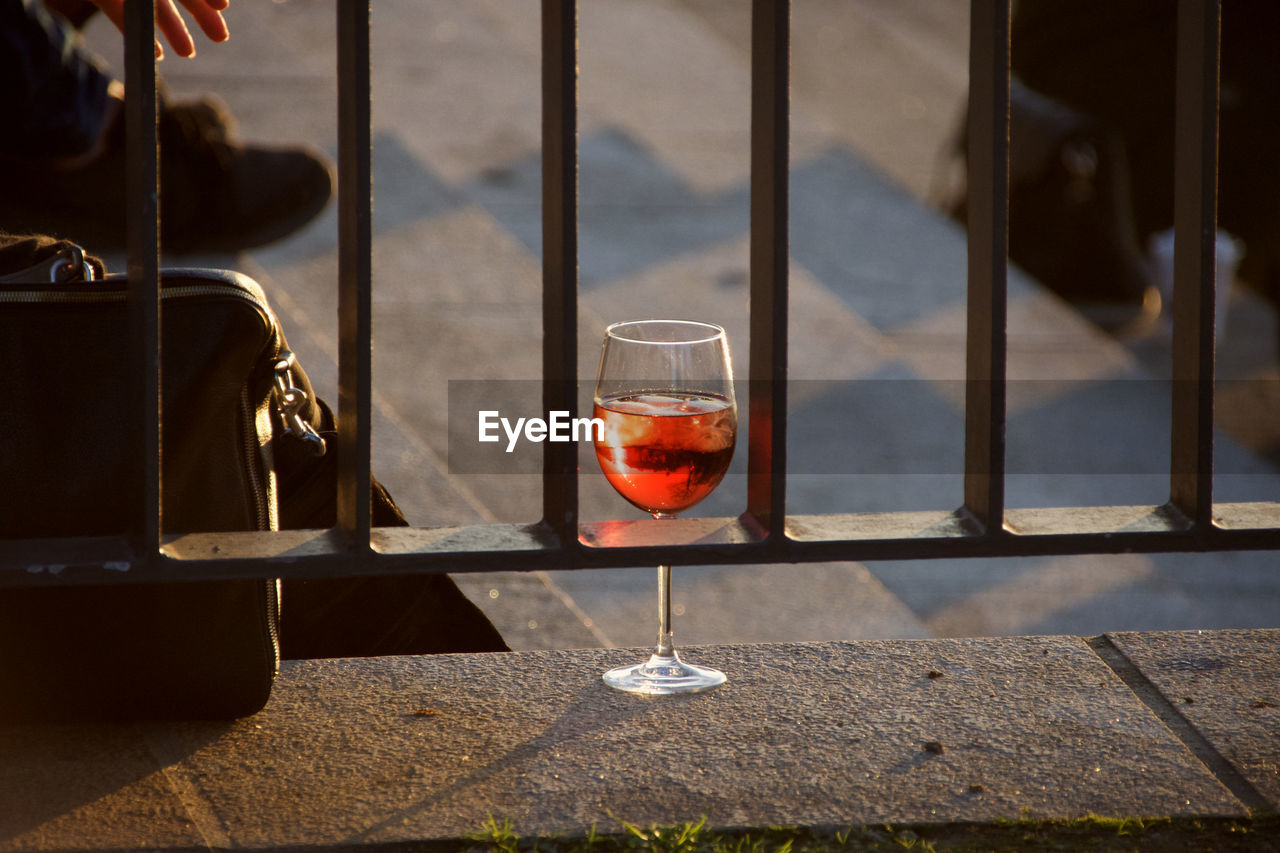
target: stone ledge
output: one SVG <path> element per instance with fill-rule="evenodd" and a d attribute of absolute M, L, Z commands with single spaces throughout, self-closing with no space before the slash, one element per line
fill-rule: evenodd
<path fill-rule="evenodd" d="M 487 818 L 509 819 L 522 836 L 616 831 L 618 818 L 642 825 L 698 821 L 726 830 L 772 826 L 936 825 L 1079 816 L 1247 819 L 1279 811 L 1280 631 L 1120 634 L 1107 640 L 1154 689 L 1141 697 L 1081 637 L 1052 637 L 699 647 L 685 656 L 724 668 L 731 681 L 714 692 L 687 697 L 639 697 L 614 693 L 599 682 L 600 671 L 637 657 L 639 650 L 587 650 L 287 663 L 266 710 L 244 721 L 133 726 L 33 726 L 0 728 L 0 850 L 279 849 L 366 850 L 462 839 L 480 830 Z M 1224 782 L 1158 713 L 1171 707 L 1239 777 Z"/>

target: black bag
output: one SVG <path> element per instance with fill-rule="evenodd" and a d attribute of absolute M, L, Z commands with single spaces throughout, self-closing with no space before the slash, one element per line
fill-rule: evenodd
<path fill-rule="evenodd" d="M 44 719 L 178 717 L 228 718 L 254 713 L 266 702 L 279 665 L 277 582 L 272 579 L 153 584 L 69 585 L 0 589 L 0 717 Z M 54 273 L 43 284 L 6 282 L 0 286 L 0 434 L 4 434 L 4 508 L 0 515 L 0 537 L 29 539 L 64 536 L 120 535 L 128 528 L 129 503 L 119 492 L 129 479 L 127 446 L 134 426 L 125 392 L 132 380 L 123 279 L 87 280 L 79 248 L 64 245 L 40 267 L 8 278 L 33 279 L 44 269 Z M 268 530 L 275 526 L 276 508 L 270 455 L 275 435 L 268 411 L 282 338 L 257 284 L 233 272 L 171 271 L 163 274 L 163 513 L 165 532 Z"/>
<path fill-rule="evenodd" d="M 0 719 L 228 718 L 252 714 L 267 702 L 283 647 L 287 658 L 507 650 L 497 630 L 445 574 L 284 582 L 273 580 L 253 580 L 0 588 Z M 310 423 L 332 436 L 333 415 L 314 395 L 257 283 L 229 271 L 182 269 L 162 272 L 163 525 L 166 533 L 331 527 L 336 503 L 336 457 Z M 127 457 L 116 450 L 130 440 L 129 401 L 120 397 L 133 381 L 125 311 L 125 277 L 95 279 L 78 246 L 47 241 L 8 246 L 42 258 L 34 267 L 0 279 L 0 432 L 5 437 L 0 538 L 118 535 L 127 529 L 129 505 L 116 492 L 128 480 Z M 407 523 L 389 495 L 374 481 L 374 523 L 383 526 Z"/>

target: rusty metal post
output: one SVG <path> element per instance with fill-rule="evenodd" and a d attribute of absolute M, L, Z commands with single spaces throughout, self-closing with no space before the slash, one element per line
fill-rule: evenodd
<path fill-rule="evenodd" d="M 1217 148 L 1220 0 L 1181 0 L 1178 6 L 1175 135 L 1175 270 L 1173 308 L 1173 377 L 1171 427 L 1171 504 L 1192 522 L 1199 535 L 1211 534 L 1213 471 L 1213 411 L 1216 249 Z"/>
<path fill-rule="evenodd" d="M 372 199 L 371 153 L 370 0 L 339 0 L 337 28 L 338 44 L 337 68 L 339 92 L 338 115 L 339 299 L 339 406 L 337 518 L 338 527 L 356 550 L 368 550 L 371 530 L 371 382 L 372 364 L 371 281 Z"/>
<path fill-rule="evenodd" d="M 969 122 L 968 127 L 968 276 L 964 504 L 989 536 L 1001 535 L 1004 511 L 1007 296 L 1007 275 L 1010 9 L 1008 0 L 973 0 L 971 9 Z"/>
<path fill-rule="evenodd" d="M 125 86 L 129 95 L 125 103 L 126 139 L 126 208 L 129 328 L 138 381 L 132 402 L 138 425 L 138 440 L 131 452 L 135 461 L 131 468 L 137 479 L 132 485 L 134 514 L 130 532 L 139 558 L 159 554 L 161 527 L 161 328 L 159 274 L 160 233 L 159 226 L 159 159 L 158 155 L 154 1 L 127 3 L 125 11 Z"/>
<path fill-rule="evenodd" d="M 770 541 L 784 537 L 786 478 L 788 304 L 789 130 L 789 3 L 784 0 L 755 0 L 752 7 L 752 42 L 750 296 L 748 482 L 748 513 L 761 525 Z"/>

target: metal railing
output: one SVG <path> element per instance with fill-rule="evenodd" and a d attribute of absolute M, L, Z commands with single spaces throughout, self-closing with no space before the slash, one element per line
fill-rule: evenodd
<path fill-rule="evenodd" d="M 973 0 L 971 14 L 967 365 L 963 505 L 954 511 L 789 516 L 786 505 L 788 273 L 789 4 L 783 0 L 752 0 L 750 311 L 747 508 L 738 518 L 580 524 L 576 449 L 570 444 L 544 444 L 542 520 L 529 525 L 491 524 L 439 529 L 371 527 L 371 240 L 370 0 L 337 0 L 339 153 L 339 459 L 338 524 L 331 530 L 166 535 L 161 527 L 156 99 L 151 3 L 127 6 L 126 86 L 128 90 L 130 315 L 139 379 L 135 403 L 144 427 L 135 449 L 134 532 L 124 537 L 0 542 L 0 585 L 264 576 L 314 577 L 350 574 L 740 563 L 1280 548 L 1280 505 L 1213 503 L 1214 276 L 1220 0 L 1180 0 L 1178 8 L 1174 349 L 1169 502 L 1161 506 L 1013 509 L 1005 506 L 1007 240 L 1010 10 L 1008 0 Z M 543 403 L 546 410 L 577 414 L 577 8 L 574 0 L 542 0 Z M 66 568 L 56 576 L 23 569 L 52 562 Z"/>

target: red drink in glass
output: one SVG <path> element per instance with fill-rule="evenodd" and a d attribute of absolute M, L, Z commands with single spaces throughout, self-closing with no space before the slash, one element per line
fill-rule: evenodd
<path fill-rule="evenodd" d="M 665 391 L 613 395 L 596 401 L 593 416 L 604 421 L 603 438 L 594 445 L 603 474 L 620 495 L 640 509 L 656 516 L 675 515 L 693 506 L 710 494 L 722 479 L 732 459 L 736 433 L 736 407 L 732 400 L 717 394 Z"/>

